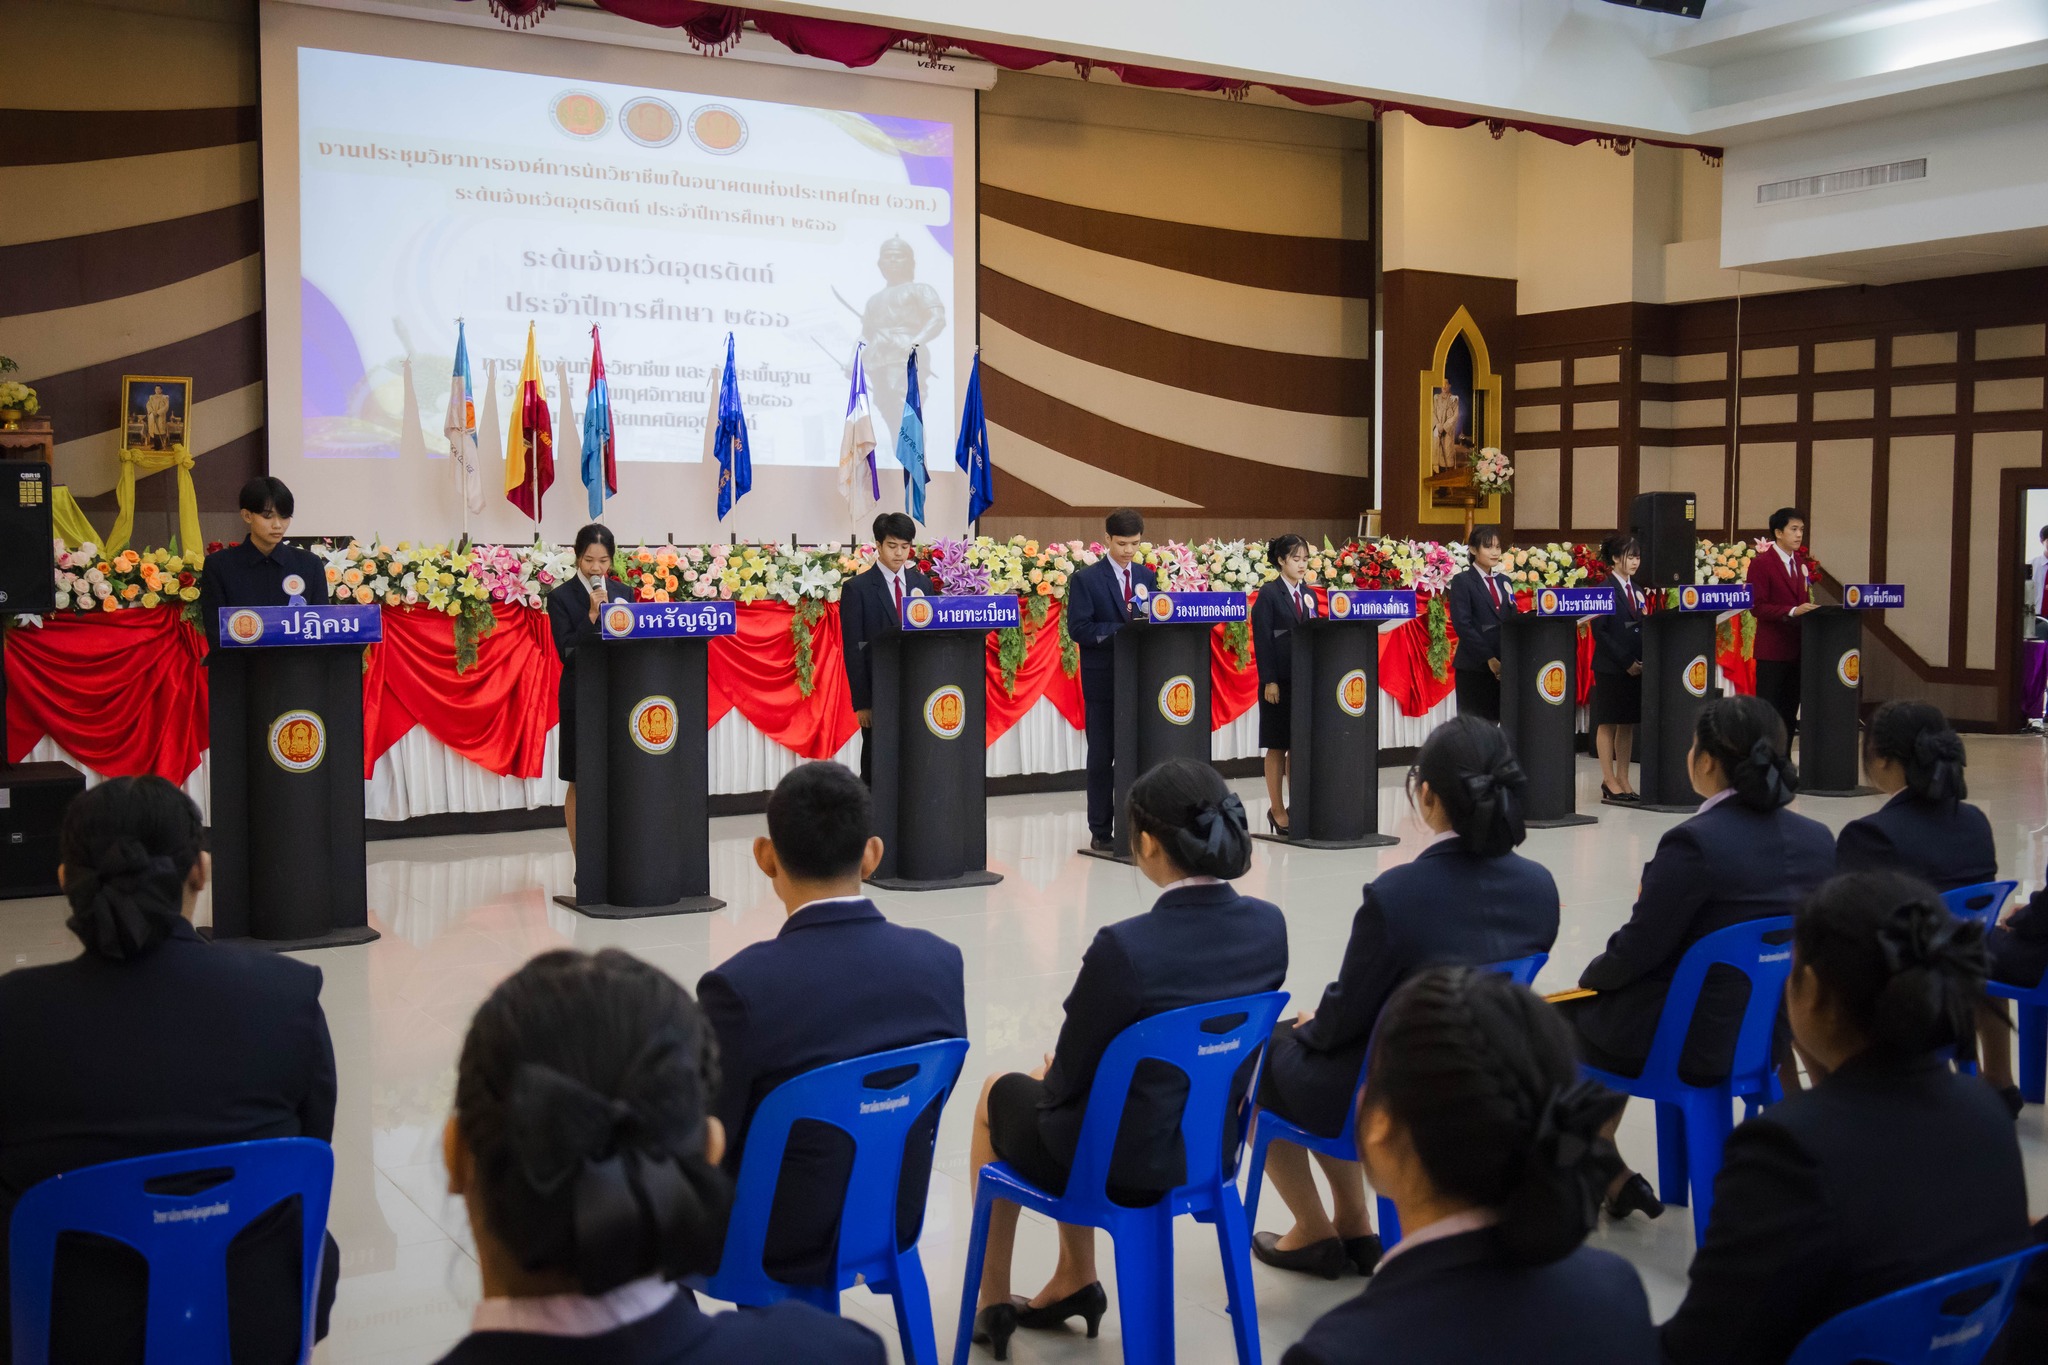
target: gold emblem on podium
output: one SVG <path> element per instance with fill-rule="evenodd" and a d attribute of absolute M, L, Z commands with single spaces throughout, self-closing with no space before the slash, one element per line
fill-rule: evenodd
<path fill-rule="evenodd" d="M 264 632 L 264 625 L 258 612 L 246 608 L 233 612 L 228 619 L 228 633 L 239 644 L 253 644 L 261 638 Z"/>
<path fill-rule="evenodd" d="M 1195 708 L 1195 689 L 1193 681 L 1187 674 L 1172 676 L 1164 682 L 1158 695 L 1158 707 L 1161 715 L 1172 724 L 1185 727 L 1192 720 Z"/>
<path fill-rule="evenodd" d="M 272 722 L 268 732 L 268 748 L 274 762 L 287 772 L 304 773 L 318 767 L 324 757 L 326 745 L 325 727 L 322 718 L 315 712 L 303 708 L 283 712 Z"/>
<path fill-rule="evenodd" d="M 1536 679 L 1538 693 L 1546 702 L 1555 705 L 1562 705 L 1566 700 L 1569 676 L 1565 663 L 1561 660 L 1552 660 L 1539 667 Z"/>
<path fill-rule="evenodd" d="M 1838 679 L 1845 687 L 1854 690 L 1860 686 L 1860 649 L 1853 648 L 1844 652 L 1838 661 L 1837 670 Z"/>
<path fill-rule="evenodd" d="M 1337 704 L 1344 713 L 1355 718 L 1364 715 L 1369 699 L 1369 683 L 1364 670 L 1354 668 L 1339 679 L 1336 691 Z"/>
<path fill-rule="evenodd" d="M 925 723 L 932 734 L 944 740 L 955 740 L 963 732 L 966 720 L 966 710 L 964 694 L 960 686 L 948 684 L 935 689 L 927 698 L 923 707 Z"/>
<path fill-rule="evenodd" d="M 629 712 L 629 733 L 634 743 L 646 753 L 659 756 L 668 753 L 673 747 L 678 733 L 678 719 L 674 702 L 667 696 L 655 695 L 642 699 Z"/>
<path fill-rule="evenodd" d="M 1706 655 L 1696 655 L 1682 670 L 1682 682 L 1686 691 L 1695 698 L 1705 697 L 1710 679 L 1710 665 Z"/>

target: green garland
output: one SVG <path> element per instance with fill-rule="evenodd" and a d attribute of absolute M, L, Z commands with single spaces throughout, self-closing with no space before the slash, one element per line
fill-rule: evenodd
<path fill-rule="evenodd" d="M 1068 612 L 1063 609 L 1060 615 L 1058 625 L 1062 672 L 1069 677 L 1077 676 L 1079 669 L 1079 659 L 1078 646 L 1073 640 L 1068 630 Z"/>
<path fill-rule="evenodd" d="M 998 631 L 998 661 L 1003 685 L 1007 695 L 1014 697 L 1017 672 L 1028 655 L 1029 643 L 1044 627 L 1052 599 L 1034 593 L 1022 599 L 1023 624 L 1016 628 L 1004 628 Z"/>
<path fill-rule="evenodd" d="M 1426 659 L 1434 676 L 1438 681 L 1446 680 L 1451 659 L 1451 650 L 1448 635 L 1448 611 L 1444 596 L 1431 596 L 1427 601 L 1425 617 L 1429 642 Z"/>
<path fill-rule="evenodd" d="M 807 698 L 812 695 L 815 684 L 815 664 L 813 652 L 813 632 L 824 614 L 824 601 L 804 597 L 795 606 L 791 627 L 795 658 L 795 668 L 800 694 Z"/>
<path fill-rule="evenodd" d="M 1250 626 L 1248 620 L 1227 622 L 1224 626 L 1224 636 L 1227 648 L 1235 655 L 1237 671 L 1243 672 L 1254 663 Z"/>
<path fill-rule="evenodd" d="M 479 642 L 495 629 L 496 619 L 490 602 L 471 597 L 463 597 L 454 624 L 455 665 L 458 676 L 477 666 Z"/>

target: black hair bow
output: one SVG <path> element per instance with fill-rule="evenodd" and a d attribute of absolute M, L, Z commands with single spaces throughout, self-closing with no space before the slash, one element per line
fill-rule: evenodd
<path fill-rule="evenodd" d="M 1532 1143 L 1536 1161 L 1565 1172 L 1579 1168 L 1599 1143 L 1606 1142 L 1599 1132 L 1625 1104 L 1625 1097 L 1592 1080 L 1581 1079 L 1570 1085 L 1557 1087 L 1549 1093 L 1539 1114 Z"/>
<path fill-rule="evenodd" d="M 92 868 L 71 875 L 66 892 L 75 910 L 66 925 L 89 950 L 102 957 L 123 960 L 140 956 L 165 938 L 182 911 L 182 879 L 170 857 L 150 854 L 140 843 L 124 837 L 98 850 Z"/>
<path fill-rule="evenodd" d="M 1769 803 L 1773 808 L 1787 804 L 1793 799 L 1794 793 L 1786 778 L 1779 753 L 1768 738 L 1759 738 L 1752 744 L 1748 757 L 1750 763 L 1761 776 Z"/>
<path fill-rule="evenodd" d="M 1217 804 L 1200 807 L 1192 822 L 1192 830 L 1203 842 L 1202 852 L 1209 860 L 1221 859 L 1238 848 L 1247 829 L 1247 815 L 1240 799 L 1235 793 L 1227 793 Z"/>

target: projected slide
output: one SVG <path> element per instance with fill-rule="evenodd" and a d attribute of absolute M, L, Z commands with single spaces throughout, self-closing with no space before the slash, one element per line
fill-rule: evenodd
<path fill-rule="evenodd" d="M 403 361 L 409 357 L 426 449 L 445 454 L 441 431 L 458 318 L 465 319 L 479 408 L 492 359 L 501 411 L 509 412 L 529 322 L 534 322 L 551 402 L 565 365 L 580 413 L 594 322 L 600 325 L 622 463 L 700 461 L 710 373 L 733 332 L 756 465 L 835 465 L 854 345 L 860 339 L 878 414 L 893 428 L 902 408 L 908 355 L 918 345 L 925 425 L 950 447 L 957 393 L 952 123 L 721 97 L 302 47 L 298 50 L 303 452 L 309 460 L 393 459 L 405 439 Z"/>

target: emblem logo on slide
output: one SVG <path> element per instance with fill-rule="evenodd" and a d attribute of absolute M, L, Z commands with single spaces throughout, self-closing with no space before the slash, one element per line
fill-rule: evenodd
<path fill-rule="evenodd" d="M 673 748 L 678 732 L 676 708 L 671 698 L 659 694 L 641 699 L 629 713 L 629 733 L 634 743 L 646 753 L 659 756 L 667 753 Z"/>
<path fill-rule="evenodd" d="M 1563 705 L 1567 694 L 1568 672 L 1563 660 L 1552 660 L 1539 667 L 1536 680 L 1538 693 L 1547 702 L 1554 705 Z"/>
<path fill-rule="evenodd" d="M 1845 605 L 1853 608 L 1861 604 L 1862 591 L 1860 586 L 1851 584 L 1845 590 Z"/>
<path fill-rule="evenodd" d="M 231 637 L 238 642 L 245 644 L 252 644 L 261 638 L 264 632 L 264 625 L 259 615 L 254 611 L 243 609 L 231 614 L 228 621 L 228 630 Z"/>
<path fill-rule="evenodd" d="M 1846 688 L 1857 689 L 1860 683 L 1860 650 L 1853 648 L 1844 652 L 1838 661 L 1837 670 L 1838 679 Z"/>
<path fill-rule="evenodd" d="M 624 602 L 615 602 L 606 609 L 606 632 L 615 637 L 624 637 L 631 633 L 635 624 L 634 615 L 629 605 Z"/>
<path fill-rule="evenodd" d="M 1700 600 L 1697 588 L 1692 586 L 1686 586 L 1680 590 L 1680 601 L 1683 608 L 1689 610 L 1697 609 Z"/>
<path fill-rule="evenodd" d="M 731 107 L 719 104 L 706 104 L 695 109 L 689 117 L 688 129 L 691 140 L 699 149 L 715 155 L 729 155 L 740 151 L 748 142 L 749 130 L 744 118 Z"/>
<path fill-rule="evenodd" d="M 1160 690 L 1158 700 L 1159 711 L 1166 720 L 1174 725 L 1185 726 L 1192 720 L 1195 709 L 1195 689 L 1193 681 L 1187 674 L 1172 676 L 1165 681 Z"/>
<path fill-rule="evenodd" d="M 318 714 L 310 710 L 297 709 L 283 712 L 272 722 L 268 732 L 268 746 L 271 756 L 280 768 L 293 773 L 308 772 L 319 766 L 325 754 L 326 738 L 324 722 Z"/>
<path fill-rule="evenodd" d="M 920 629 L 929 626 L 934 616 L 934 608 L 930 601 L 921 596 L 915 596 L 907 601 L 904 611 L 905 620 L 911 627 Z"/>
<path fill-rule="evenodd" d="M 604 132 L 610 121 L 609 108 L 595 95 L 581 89 L 569 89 L 557 95 L 550 106 L 551 118 L 561 133 L 578 140 L 593 140 Z"/>
<path fill-rule="evenodd" d="M 1540 598 L 1540 611 L 1544 614 L 1551 614 L 1556 611 L 1558 602 L 1557 594 L 1554 590 L 1546 588 L 1542 592 Z"/>
<path fill-rule="evenodd" d="M 630 140 L 644 147 L 659 148 L 674 142 L 681 133 L 682 123 L 677 111 L 665 101 L 649 96 L 640 96 L 628 101 L 621 109 L 619 119 L 621 129 Z"/>
<path fill-rule="evenodd" d="M 1352 669 L 1339 679 L 1336 694 L 1337 704 L 1344 713 L 1354 718 L 1364 715 L 1369 697 L 1369 682 L 1363 669 Z"/>
<path fill-rule="evenodd" d="M 1330 618 L 1340 620 L 1347 619 L 1352 610 L 1352 603 L 1349 594 L 1341 591 L 1332 591 L 1328 597 L 1328 603 Z"/>
<path fill-rule="evenodd" d="M 946 740 L 957 739 L 963 731 L 966 719 L 966 709 L 963 691 L 958 685 L 947 684 L 933 691 L 924 702 L 924 717 L 927 727 L 936 737 Z"/>
<path fill-rule="evenodd" d="M 1705 655 L 1696 655 L 1686 666 L 1682 673 L 1682 682 L 1686 691 L 1695 698 L 1705 697 L 1710 679 L 1710 664 Z"/>
<path fill-rule="evenodd" d="M 1171 596 L 1160 592 L 1151 598 L 1148 610 L 1154 620 L 1162 623 L 1169 621 L 1172 615 L 1173 607 Z"/>

